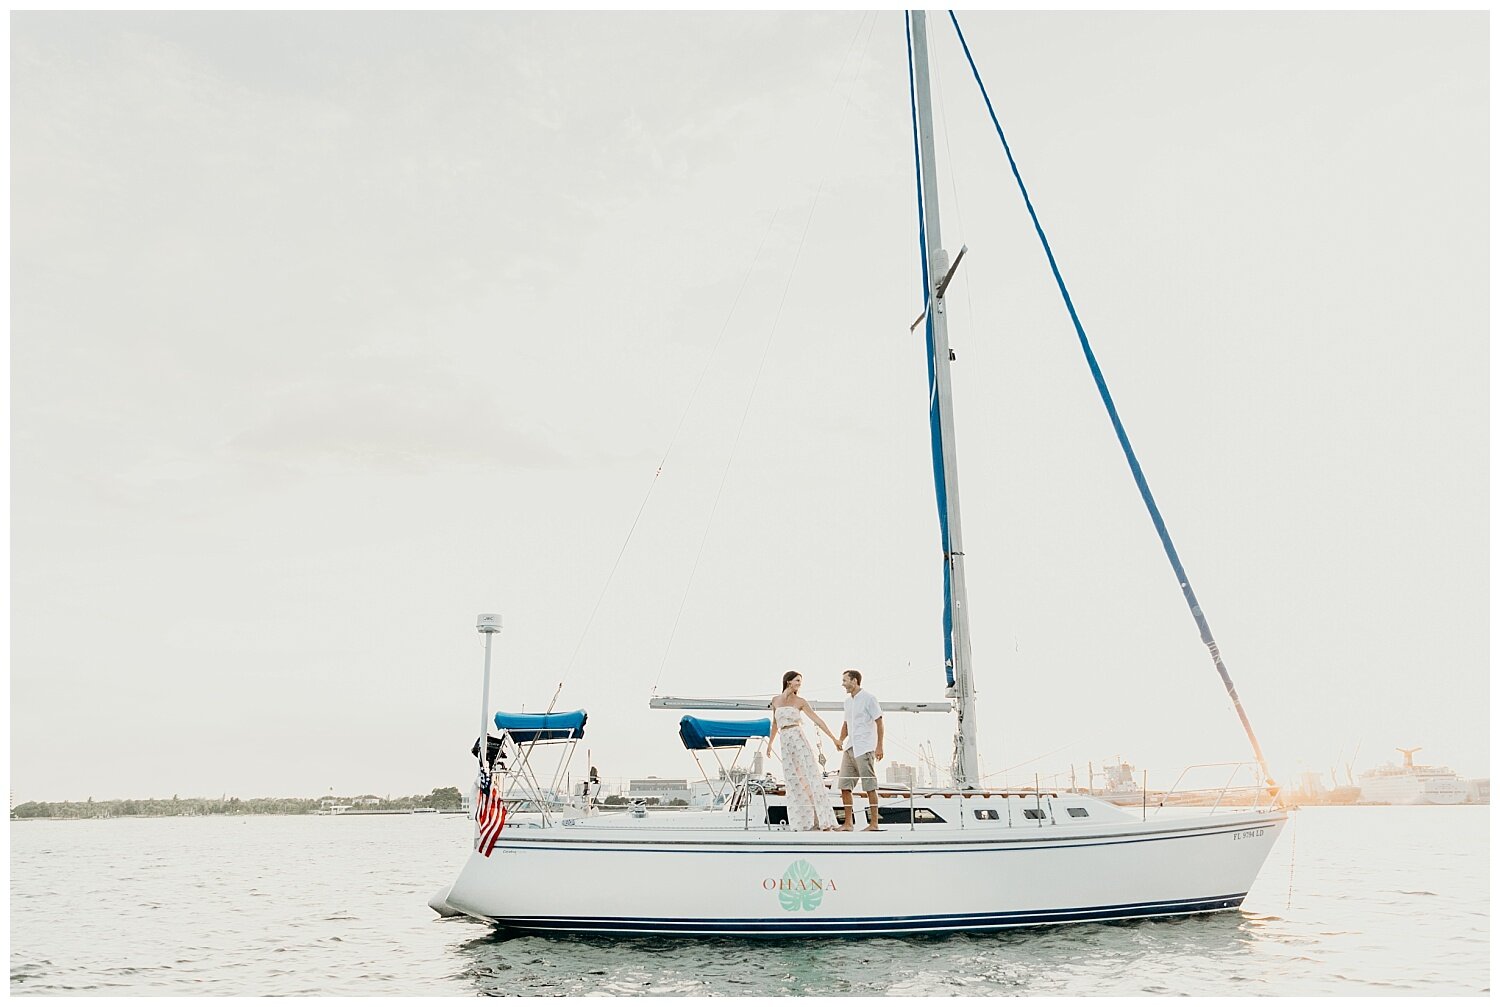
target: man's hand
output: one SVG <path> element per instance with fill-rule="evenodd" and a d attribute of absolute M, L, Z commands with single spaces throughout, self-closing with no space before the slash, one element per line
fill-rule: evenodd
<path fill-rule="evenodd" d="M 874 752 L 876 760 L 883 760 L 884 755 L 883 750 L 883 746 L 877 745 L 877 746 Z"/>

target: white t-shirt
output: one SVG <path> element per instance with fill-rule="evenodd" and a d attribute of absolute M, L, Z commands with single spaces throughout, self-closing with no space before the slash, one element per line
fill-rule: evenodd
<path fill-rule="evenodd" d="M 858 756 L 874 752 L 877 742 L 876 720 L 882 717 L 882 712 L 878 701 L 868 690 L 862 689 L 858 693 L 843 700 L 844 716 L 848 732 L 847 750 Z"/>

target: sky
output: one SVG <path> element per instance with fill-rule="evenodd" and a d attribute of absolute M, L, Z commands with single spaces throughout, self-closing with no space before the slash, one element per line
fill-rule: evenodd
<path fill-rule="evenodd" d="M 587 757 L 606 777 L 695 775 L 672 713 L 647 709 L 651 695 L 772 695 L 789 667 L 805 673 L 804 697 L 837 700 L 839 671 L 854 666 L 884 701 L 942 698 L 941 561 L 927 437 L 914 174 L 901 14 L 13 13 L 12 43 L 11 784 L 13 801 L 192 795 L 412 794 L 471 781 L 484 655 L 474 616 L 500 612 L 489 710 L 588 709 Z M 973 13 L 962 25 L 1133 443 L 1274 773 L 1285 780 L 1353 761 L 1356 774 L 1411 748 L 1468 776 L 1488 776 L 1488 38 L 1486 14 Z M 1250 751 L 1140 501 L 991 125 L 948 24 L 931 20 L 944 239 L 968 250 L 948 296 L 982 774 L 1016 784 L 1123 757 L 1162 786 L 1189 765 L 1249 760 Z M 890 714 L 888 762 L 951 753 L 950 717 Z"/>

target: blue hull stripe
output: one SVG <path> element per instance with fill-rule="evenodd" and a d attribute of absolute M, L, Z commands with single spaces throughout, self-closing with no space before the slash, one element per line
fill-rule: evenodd
<path fill-rule="evenodd" d="M 797 920 L 789 918 L 707 919 L 664 918 L 491 917 L 491 921 L 500 928 L 531 931 L 708 934 L 764 934 L 871 933 L 974 930 L 1060 923 L 1101 921 L 1212 912 L 1236 908 L 1245 900 L 1246 892 L 1213 898 L 1047 910 L 895 917 L 836 918 Z"/>
<path fill-rule="evenodd" d="M 1261 829 L 1270 830 L 1282 824 L 1281 818 L 1263 823 L 1242 824 L 1214 831 L 1188 831 L 1142 837 L 1091 842 L 1085 837 L 1069 837 L 1039 844 L 1028 840 L 989 841 L 991 845 L 981 845 L 987 840 L 977 839 L 964 848 L 951 849 L 947 843 L 929 842 L 917 847 L 868 849 L 832 844 L 811 846 L 783 840 L 776 846 L 769 845 L 774 839 L 756 849 L 741 849 L 743 843 L 724 843 L 721 848 L 700 849 L 682 848 L 691 845 L 711 845 L 711 841 L 665 841 L 657 845 L 628 846 L 629 840 L 602 840 L 589 837 L 565 844 L 502 839 L 495 849 L 644 853 L 740 855 L 782 855 L 789 851 L 837 855 L 957 854 L 962 853 L 1024 852 L 1040 850 L 1067 850 L 1105 846 L 1200 838 Z"/>

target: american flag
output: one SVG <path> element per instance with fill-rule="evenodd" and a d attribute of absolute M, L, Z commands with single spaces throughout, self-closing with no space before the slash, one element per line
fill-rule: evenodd
<path fill-rule="evenodd" d="M 495 784 L 492 774 L 485 769 L 481 769 L 478 777 L 475 816 L 479 829 L 477 849 L 486 857 L 490 856 L 505 822 L 507 810 L 500 796 L 499 787 Z"/>

